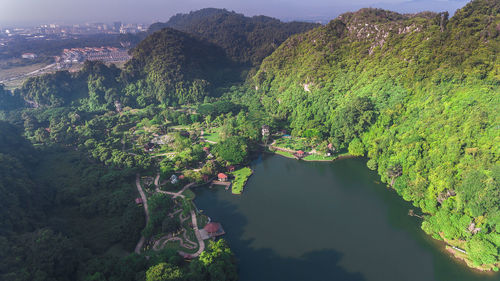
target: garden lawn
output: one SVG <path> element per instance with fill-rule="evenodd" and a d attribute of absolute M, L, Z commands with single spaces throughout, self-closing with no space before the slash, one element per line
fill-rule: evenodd
<path fill-rule="evenodd" d="M 232 183 L 232 193 L 235 194 L 241 194 L 246 183 L 248 179 L 252 174 L 253 172 L 250 168 L 246 167 L 244 167 L 233 172 L 232 174 L 235 178 Z"/>
<path fill-rule="evenodd" d="M 216 142 L 220 141 L 219 140 L 219 133 L 216 131 L 212 133 L 204 133 L 203 138 L 209 141 Z"/>
<path fill-rule="evenodd" d="M 292 154 L 288 152 L 284 151 L 276 150 L 274 153 L 281 155 L 288 158 L 294 158 L 296 157 Z"/>
<path fill-rule="evenodd" d="M 311 154 L 302 159 L 306 161 L 332 161 L 336 159 L 338 157 L 336 156 L 327 156 L 315 154 Z"/>

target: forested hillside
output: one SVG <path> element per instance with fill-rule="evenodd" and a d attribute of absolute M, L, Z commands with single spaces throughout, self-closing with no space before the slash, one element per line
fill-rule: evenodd
<path fill-rule="evenodd" d="M 58 149 L 36 150 L 27 140 L 22 137 L 19 129 L 3 121 L 0 124 L 0 189 L 2 193 L 0 219 L 0 257 L 2 261 L 0 268 L 0 280 L 74 280 L 78 274 L 84 274 L 88 268 L 85 264 L 105 252 L 110 246 L 115 244 L 119 247 L 130 248 L 137 242 L 139 232 L 143 225 L 143 216 L 141 210 L 136 208 L 131 200 L 135 194 L 135 190 L 131 183 L 129 171 L 119 171 L 96 165 L 79 154 Z"/>
<path fill-rule="evenodd" d="M 153 32 L 163 28 L 168 27 L 183 31 L 213 43 L 223 48 L 228 56 L 235 61 L 246 64 L 259 65 L 264 58 L 269 55 L 284 41 L 293 34 L 302 33 L 320 25 L 316 24 L 301 22 L 293 22 L 285 23 L 273 18 L 263 16 L 245 17 L 244 15 L 222 9 L 208 8 L 184 14 L 178 14 L 170 18 L 169 22 L 163 23 L 156 23 L 150 26 L 149 32 Z"/>
<path fill-rule="evenodd" d="M 126 65 L 122 77 L 127 86 L 126 93 L 131 95 L 142 96 L 139 102 L 144 105 L 156 101 L 169 104 L 173 102 L 178 103 L 200 102 L 218 86 L 222 86 L 241 79 L 238 74 L 237 66 L 228 59 L 221 48 L 213 44 L 196 38 L 183 32 L 167 28 L 154 33 L 141 42 L 132 52 L 133 57 Z"/>
<path fill-rule="evenodd" d="M 498 267 L 500 258 L 500 130 L 500 2 L 493 0 L 477 0 L 470 3 L 449 19 L 447 13 L 424 13 L 413 15 L 404 15 L 377 9 L 363 9 L 357 12 L 344 14 L 324 26 L 288 39 L 269 57 L 265 59 L 253 82 L 267 112 L 289 123 L 294 135 L 312 134 L 318 138 L 327 139 L 338 149 L 347 148 L 351 154 L 368 156 L 368 168 L 377 170 L 383 180 L 389 184 L 406 200 L 411 201 L 426 214 L 421 227 L 434 237 L 466 249 L 469 261 L 476 266 Z"/>
<path fill-rule="evenodd" d="M 68 150 L 63 146 L 72 145 L 67 139 L 52 139 L 53 135 L 37 140 L 44 143 L 36 148 L 20 135 L 23 131 L 8 123 L 0 121 L 0 208 L 0 279 L 13 281 L 44 280 L 114 280 L 118 281 L 161 280 L 169 276 L 175 280 L 237 280 L 233 254 L 223 240 L 207 244 L 201 257 L 188 263 L 173 249 L 150 251 L 145 255 L 130 254 L 136 243 L 145 224 L 143 208 L 134 202 L 138 192 L 134 186 L 135 172 L 144 170 L 139 164 L 119 169 L 119 164 L 104 160 L 103 155 L 111 155 L 107 150 L 94 157 L 99 161 L 92 160 L 92 155 L 105 148 L 106 144 L 100 144 L 93 152 Z M 159 216 L 160 227 L 175 225 L 175 219 L 167 216 Z M 65 111 L 49 111 L 53 120 L 59 119 Z M 174 203 L 163 198 L 157 204 Z"/>

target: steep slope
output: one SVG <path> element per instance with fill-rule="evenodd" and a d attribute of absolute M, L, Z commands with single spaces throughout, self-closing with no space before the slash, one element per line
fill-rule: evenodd
<path fill-rule="evenodd" d="M 149 32 L 153 32 L 168 27 L 183 31 L 204 39 L 222 47 L 230 58 L 242 63 L 250 63 L 257 66 L 265 57 L 269 55 L 285 40 L 293 34 L 302 33 L 320 25 L 311 23 L 299 22 L 295 22 L 285 23 L 273 18 L 263 16 L 245 17 L 244 15 L 222 9 L 207 8 L 186 14 L 178 14 L 174 16 L 166 23 L 156 23 L 150 26 Z"/>
<path fill-rule="evenodd" d="M 217 86 L 223 85 L 239 79 L 238 73 L 230 68 L 235 66 L 227 58 L 223 50 L 215 45 L 196 38 L 183 32 L 168 28 L 166 28 L 150 35 L 132 50 L 133 57 L 126 65 L 122 77 L 129 86 L 127 94 L 142 96 L 142 98 L 156 100 L 163 102 L 184 102 L 199 101 Z"/>
<path fill-rule="evenodd" d="M 404 15 L 377 9 L 363 9 L 357 12 L 344 14 L 324 26 L 288 39 L 269 57 L 265 59 L 254 79 L 254 85 L 267 111 L 277 118 L 289 121 L 293 134 L 299 135 L 312 128 L 321 136 L 329 139 L 338 149 L 347 148 L 352 154 L 369 156 L 368 166 L 373 169 L 405 199 L 411 201 L 426 213 L 422 228 L 437 239 L 445 239 L 448 243 L 465 249 L 468 253 L 463 258 L 472 265 L 487 269 L 498 269 L 500 257 L 500 128 L 500 2 L 493 0 L 477 0 L 470 3 L 449 19 L 447 14 L 424 13 L 413 15 Z"/>

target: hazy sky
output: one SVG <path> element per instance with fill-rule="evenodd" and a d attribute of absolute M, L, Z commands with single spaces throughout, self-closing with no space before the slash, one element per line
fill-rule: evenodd
<path fill-rule="evenodd" d="M 157 21 L 165 21 L 174 14 L 209 7 L 224 8 L 248 15 L 266 15 L 288 20 L 293 19 L 304 19 L 325 18 L 332 19 L 343 12 L 356 10 L 363 7 L 378 7 L 401 12 L 416 12 L 425 10 L 438 11 L 448 10 L 451 14 L 457 9 L 464 6 L 468 1 L 460 0 L 0 0 L 0 25 L 11 24 L 64 23 L 97 22 L 110 22 L 118 20 L 129 22 L 151 23 Z"/>

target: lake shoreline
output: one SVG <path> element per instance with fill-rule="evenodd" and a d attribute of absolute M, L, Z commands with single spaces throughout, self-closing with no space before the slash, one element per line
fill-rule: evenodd
<path fill-rule="evenodd" d="M 491 270 L 487 271 L 481 270 L 468 266 L 465 262 L 454 256 L 451 258 L 452 253 L 446 249 L 447 244 L 443 241 L 435 239 L 426 234 L 425 235 L 426 238 L 430 238 L 430 240 L 434 241 L 439 244 L 430 243 L 433 249 L 432 252 L 441 252 L 441 255 L 445 257 L 446 260 L 444 262 L 449 265 L 450 263 L 454 264 L 454 271 L 463 272 L 469 272 L 464 276 L 478 276 L 478 277 L 470 277 L 467 279 L 456 279 L 459 280 L 476 280 L 476 278 L 479 280 L 483 280 L 480 277 L 494 280 L 498 277 L 497 273 Z M 269 170 L 270 166 L 263 170 L 259 166 L 261 165 L 261 161 L 254 162 L 250 164 L 254 172 L 253 175 L 255 177 L 254 181 L 249 182 L 250 186 L 245 185 L 245 189 L 250 188 L 254 189 L 255 185 L 259 185 L 266 184 L 262 182 L 262 178 L 268 178 L 268 176 L 262 176 L 269 174 L 276 174 L 285 175 L 285 173 L 275 173 Z M 341 155 L 333 160 L 323 161 L 303 161 L 306 162 L 333 162 L 337 160 L 352 159 L 355 161 L 357 168 L 358 166 L 362 169 L 366 168 L 365 163 L 361 164 L 358 160 L 352 158 L 362 158 L 360 157 L 355 157 L 351 155 Z M 290 159 L 295 159 L 297 158 L 287 157 L 278 153 L 275 153 L 271 151 L 262 151 L 267 152 L 260 155 L 275 155 L 277 154 Z M 268 163 L 287 163 L 287 162 L 268 160 L 274 157 L 264 157 L 264 162 L 268 161 Z M 396 202 L 395 204 L 403 205 L 408 202 L 400 199 L 403 199 L 397 194 L 397 201 L 400 201 L 401 203 Z M 314 166 L 305 165 L 305 166 L 299 165 L 298 167 L 303 167 L 307 170 L 317 170 L 313 168 Z M 352 164 L 339 164 L 339 165 L 349 167 L 346 171 L 352 171 Z M 250 197 L 255 197 L 255 190 L 249 194 L 245 200 L 251 200 Z M 228 239 L 232 240 L 240 238 L 229 237 L 233 235 L 241 236 L 234 233 L 229 233 Z M 391 212 L 394 214 L 400 213 L 404 213 L 406 218 L 407 210 L 406 208 L 403 212 Z M 421 232 L 420 224 L 419 223 L 417 227 L 414 231 Z M 224 219 L 221 213 L 220 217 L 222 222 Z M 454 280 L 452 279 L 437 279 L 440 280 Z M 260 183 L 256 183 L 255 180 L 260 181 Z M 330 165 L 326 166 L 321 167 L 331 167 Z M 377 175 L 375 176 L 378 178 L 381 176 Z M 275 170 L 275 167 L 270 168 Z M 327 182 L 328 186 L 331 183 Z M 219 215 L 214 216 L 219 218 Z M 292 162 L 301 163 L 299 162 L 294 161 Z M 404 221 L 402 217 L 400 220 Z M 272 176 L 271 179 L 275 179 Z M 269 182 L 266 179 L 265 182 Z M 446 266 L 442 268 L 447 268 Z M 303 170 L 302 168 L 299 170 Z M 345 172 L 341 174 L 345 174 Z M 272 185 L 275 186 L 275 184 Z M 239 198 L 239 196 L 236 197 Z M 384 203 L 387 204 L 387 202 Z M 228 228 L 231 229 L 231 227 Z M 443 260 L 443 258 L 440 259 Z"/>

